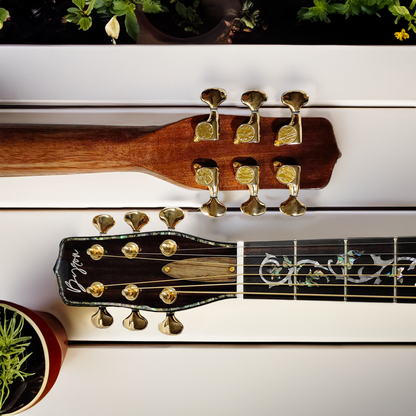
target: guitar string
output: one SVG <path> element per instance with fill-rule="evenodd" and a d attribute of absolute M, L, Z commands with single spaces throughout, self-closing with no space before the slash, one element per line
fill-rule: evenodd
<path fill-rule="evenodd" d="M 166 257 L 155 258 L 149 257 L 143 257 L 139 255 L 142 254 L 156 254 L 154 253 L 140 253 L 137 257 L 132 258 L 128 258 L 122 255 L 112 255 L 104 254 L 102 257 L 114 258 L 126 260 L 143 260 L 165 262 L 170 260 Z M 243 264 L 239 265 L 232 263 L 212 262 L 206 263 L 201 261 L 199 262 L 195 262 L 195 265 L 208 266 L 216 266 L 214 267 L 223 266 L 236 267 L 240 266 L 249 267 L 260 267 L 262 264 Z M 414 264 L 416 268 L 416 263 L 392 263 L 384 264 L 370 263 L 366 264 L 362 263 L 358 264 L 358 263 L 352 266 L 365 266 L 363 267 L 372 266 L 380 267 L 387 266 L 410 266 Z M 176 263 L 187 262 L 187 266 L 191 264 L 193 258 L 182 260 L 176 260 L 172 259 L 171 263 Z M 348 266 L 348 263 L 332 263 L 331 265 L 332 267 L 336 266 L 343 267 Z M 237 256 L 237 255 L 232 257 L 247 258 L 247 255 Z M 332 256 L 336 256 L 333 254 L 326 255 L 321 255 L 325 257 Z M 198 256 L 201 258 L 212 258 L 209 256 Z M 404 257 L 407 253 L 399 255 Z M 256 257 L 264 257 L 264 255 L 260 255 Z M 304 255 L 306 257 L 310 257 L 312 256 Z M 220 257 L 225 257 L 223 256 L 217 256 Z M 292 257 L 288 255 L 287 257 Z"/>

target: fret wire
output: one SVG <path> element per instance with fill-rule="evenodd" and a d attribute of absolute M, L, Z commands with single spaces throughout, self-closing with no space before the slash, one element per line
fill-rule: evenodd
<path fill-rule="evenodd" d="M 297 240 L 294 240 L 293 251 L 294 249 L 294 258 L 293 262 L 295 266 L 294 271 L 294 284 L 295 282 L 294 291 L 294 300 L 297 300 L 297 271 L 298 273 L 297 266 Z"/>
<path fill-rule="evenodd" d="M 347 301 L 347 294 L 348 272 L 347 262 L 348 256 L 348 241 L 346 238 L 344 241 L 344 301 Z"/>
<path fill-rule="evenodd" d="M 392 273 L 394 277 L 394 286 L 393 290 L 394 298 L 393 302 L 397 303 L 397 259 L 397 237 L 396 237 L 393 239 L 394 243 L 394 264 L 392 269 Z"/>

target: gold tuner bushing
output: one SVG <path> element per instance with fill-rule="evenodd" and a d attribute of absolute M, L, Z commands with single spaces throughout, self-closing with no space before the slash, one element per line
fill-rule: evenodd
<path fill-rule="evenodd" d="M 178 295 L 177 291 L 173 288 L 172 287 L 168 287 L 164 289 L 163 289 L 159 296 L 162 301 L 167 304 L 173 304 L 176 300 L 178 296 Z"/>
<path fill-rule="evenodd" d="M 97 244 L 94 244 L 93 246 L 88 249 L 86 251 L 89 256 L 94 260 L 100 260 L 104 255 L 104 249 L 101 245 Z"/>
<path fill-rule="evenodd" d="M 105 287 L 104 286 L 101 282 L 93 282 L 88 288 L 87 286 L 86 292 L 96 298 L 100 297 L 103 295 Z"/>
<path fill-rule="evenodd" d="M 132 242 L 128 242 L 121 250 L 123 254 L 124 254 L 126 258 L 132 259 L 135 258 L 138 254 L 140 250 L 139 246 L 136 243 Z"/>

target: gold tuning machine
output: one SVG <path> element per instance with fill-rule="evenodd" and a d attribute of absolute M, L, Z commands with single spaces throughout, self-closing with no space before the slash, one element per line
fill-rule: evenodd
<path fill-rule="evenodd" d="M 242 94 L 241 100 L 243 104 L 247 106 L 251 110 L 251 114 L 250 118 L 248 122 L 239 126 L 236 132 L 234 143 L 236 144 L 245 143 L 256 143 L 260 142 L 260 119 L 259 110 L 262 105 L 267 101 L 268 97 L 266 93 L 262 91 L 258 90 L 251 90 Z"/>
<path fill-rule="evenodd" d="M 274 162 L 275 173 L 278 181 L 283 184 L 288 186 L 290 192 L 290 196 L 287 200 L 280 204 L 280 210 L 283 214 L 296 217 L 301 216 L 306 212 L 306 206 L 298 200 L 298 196 L 300 180 L 301 167 L 297 165 L 283 165 L 279 162 Z"/>
<path fill-rule="evenodd" d="M 201 100 L 205 103 L 210 107 L 210 113 L 209 118 L 205 121 L 200 122 L 195 129 L 194 140 L 195 142 L 204 141 L 215 141 L 219 139 L 219 123 L 218 106 L 227 99 L 227 94 L 225 90 L 220 88 L 212 88 L 204 90 L 201 94 Z"/>
<path fill-rule="evenodd" d="M 289 107 L 292 113 L 290 124 L 284 126 L 279 129 L 274 145 L 277 146 L 295 144 L 302 144 L 302 125 L 300 113 L 300 109 L 310 100 L 308 94 L 302 91 L 290 91 L 283 93 L 281 99 L 283 104 Z"/>
<path fill-rule="evenodd" d="M 238 162 L 234 162 L 233 166 L 236 180 L 241 184 L 248 186 L 250 194 L 250 196 L 248 200 L 242 204 L 240 208 L 243 213 L 250 216 L 257 216 L 261 215 L 265 213 L 267 208 L 265 204 L 261 202 L 258 198 L 259 184 L 259 166 L 249 166 L 243 165 Z"/>
<path fill-rule="evenodd" d="M 149 217 L 144 213 L 137 211 L 131 211 L 127 213 L 126 213 L 124 217 L 125 222 L 132 228 L 133 232 L 140 232 L 143 227 L 149 222 Z"/>
<path fill-rule="evenodd" d="M 183 210 L 179 208 L 168 207 L 164 209 L 159 213 L 159 218 L 167 225 L 168 229 L 174 230 L 177 224 L 184 219 L 184 214 Z"/>
<path fill-rule="evenodd" d="M 112 216 L 105 214 L 101 214 L 103 215 L 98 215 L 93 218 L 93 224 L 98 230 L 102 235 L 107 233 L 115 224 L 115 220 Z"/>
<path fill-rule="evenodd" d="M 91 320 L 94 326 L 100 329 L 108 328 L 108 327 L 112 325 L 114 320 L 105 307 L 99 307 L 97 313 L 92 316 Z"/>
<path fill-rule="evenodd" d="M 133 310 L 129 316 L 125 319 L 123 321 L 123 326 L 127 329 L 132 331 L 141 330 L 145 329 L 147 327 L 148 323 L 147 319 L 142 316 L 138 310 Z"/>
<path fill-rule="evenodd" d="M 218 217 L 222 216 L 226 213 L 227 209 L 225 205 L 221 203 L 218 199 L 219 183 L 219 171 L 217 167 L 203 167 L 198 164 L 194 164 L 195 175 L 195 179 L 198 184 L 202 186 L 208 187 L 210 193 L 210 197 L 209 201 L 203 204 L 200 209 L 203 214 L 212 217 Z"/>
<path fill-rule="evenodd" d="M 182 323 L 176 318 L 173 312 L 168 312 L 166 317 L 164 321 L 159 324 L 158 327 L 159 331 L 166 335 L 178 335 L 182 332 L 184 327 Z"/>

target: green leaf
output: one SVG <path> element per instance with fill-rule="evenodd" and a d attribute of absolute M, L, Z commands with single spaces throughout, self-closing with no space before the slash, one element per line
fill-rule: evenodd
<path fill-rule="evenodd" d="M 10 16 L 8 11 L 6 9 L 2 8 L 0 8 L 0 20 L 1 22 L 5 22 Z"/>
<path fill-rule="evenodd" d="M 179 1 L 177 1 L 175 7 L 175 9 L 180 16 L 185 19 L 187 18 L 187 9 L 185 5 Z"/>
<path fill-rule="evenodd" d="M 84 17 L 79 20 L 78 24 L 83 31 L 85 31 L 89 29 L 92 25 L 92 18 L 90 17 Z"/>
<path fill-rule="evenodd" d="M 125 20 L 125 24 L 126 30 L 129 36 L 136 42 L 140 29 L 137 20 L 135 13 L 129 9 L 130 10 L 126 13 Z"/>
<path fill-rule="evenodd" d="M 146 13 L 156 13 L 163 12 L 164 10 L 163 6 L 161 5 L 159 1 L 147 0 L 143 0 L 142 7 L 143 5 L 143 11 Z"/>
<path fill-rule="evenodd" d="M 85 0 L 72 0 L 73 4 L 75 4 L 79 9 L 83 10 L 85 6 Z"/>

